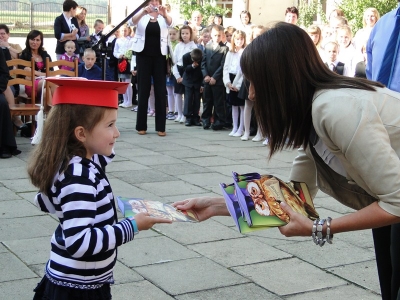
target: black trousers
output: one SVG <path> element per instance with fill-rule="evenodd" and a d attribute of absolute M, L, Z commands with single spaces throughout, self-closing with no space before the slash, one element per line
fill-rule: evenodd
<path fill-rule="evenodd" d="M 225 125 L 226 121 L 226 113 L 225 100 L 226 88 L 222 85 L 209 85 L 207 82 L 204 87 L 203 96 L 203 110 L 202 119 L 209 122 L 212 115 L 214 116 L 214 123 L 217 124 Z M 214 115 L 213 112 L 213 107 L 214 109 Z"/>
<path fill-rule="evenodd" d="M 9 105 L 4 95 L 1 92 L 0 97 L 0 150 L 6 149 L 12 152 L 17 149 L 16 141 L 15 138 L 13 130 L 13 124 L 11 118 L 9 107 Z"/>
<path fill-rule="evenodd" d="M 166 108 L 166 59 L 164 55 L 154 56 L 148 56 L 140 54 L 137 54 L 136 58 L 138 91 L 138 106 L 136 128 L 137 131 L 147 130 L 147 118 L 148 102 L 151 86 L 151 78 L 153 78 L 155 99 L 155 108 L 156 112 L 155 121 L 155 131 L 165 132 L 166 118 L 165 119 Z"/>
<path fill-rule="evenodd" d="M 400 224 L 393 224 L 393 225 L 372 229 L 378 273 L 382 297 L 383 300 L 400 300 L 400 295 L 399 291 L 400 285 Z"/>
<path fill-rule="evenodd" d="M 184 101 L 184 116 L 187 118 L 195 118 L 198 120 L 199 116 L 200 104 L 201 93 L 200 92 L 200 87 L 196 87 L 190 86 L 192 87 L 185 86 Z"/>

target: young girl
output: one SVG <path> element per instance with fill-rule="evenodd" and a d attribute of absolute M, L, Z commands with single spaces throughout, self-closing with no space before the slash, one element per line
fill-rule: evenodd
<path fill-rule="evenodd" d="M 175 113 L 174 115 L 175 107 L 174 88 L 176 80 L 172 73 L 170 76 L 167 76 L 167 83 L 166 83 L 168 98 L 168 112 L 166 116 L 167 120 L 175 120 Z M 177 27 L 173 27 L 169 28 L 169 39 L 171 44 L 172 50 L 173 52 L 178 42 L 178 38 L 179 28 Z M 170 53 L 171 56 L 174 53 Z"/>
<path fill-rule="evenodd" d="M 321 28 L 316 25 L 312 25 L 307 28 L 307 32 L 317 49 L 322 59 L 323 55 L 323 51 L 321 51 L 321 41 L 322 43 Z"/>
<path fill-rule="evenodd" d="M 173 67 L 173 74 L 176 78 L 176 82 L 174 90 L 175 102 L 175 108 L 178 113 L 178 115 L 175 120 L 175 122 L 185 123 L 185 118 L 183 114 L 183 105 L 182 96 L 184 93 L 185 89 L 182 83 L 183 78 L 182 77 L 184 72 L 183 67 L 182 56 L 187 53 L 198 47 L 196 45 L 193 41 L 193 34 L 191 26 L 183 25 L 179 31 L 179 39 L 180 41 L 175 48 L 173 55 L 175 64 Z"/>
<path fill-rule="evenodd" d="M 248 85 L 246 88 L 246 84 L 244 80 L 243 82 L 239 92 L 238 97 L 242 99 L 245 99 L 244 116 L 244 128 L 245 132 L 241 138 L 242 141 L 246 141 L 249 139 L 250 133 L 250 126 L 252 114 L 252 110 L 254 105 L 253 101 L 248 100 Z M 252 27 L 250 42 L 257 37 L 267 30 L 268 29 L 261 25 L 257 25 Z M 257 130 L 257 134 L 256 135 L 252 140 L 252 141 L 257 142 L 261 141 L 264 139 L 261 134 L 260 130 Z"/>
<path fill-rule="evenodd" d="M 144 212 L 118 222 L 113 193 L 104 169 L 114 156 L 113 149 L 116 140 L 120 134 L 116 126 L 118 103 L 118 91 L 122 93 L 126 90 L 128 83 L 66 79 L 48 79 L 59 86 L 53 96 L 53 106 L 46 120 L 41 143 L 36 147 L 28 164 L 28 171 L 31 182 L 40 189 L 34 201 L 42 211 L 56 214 L 60 222 L 51 239 L 51 251 L 50 258 L 45 268 L 45 275 L 36 288 L 34 299 L 66 300 L 71 299 L 111 299 L 110 285 L 113 281 L 113 269 L 116 261 L 117 247 L 132 240 L 139 231 L 149 229 L 156 223 L 171 223 L 167 220 L 151 217 Z"/>
<path fill-rule="evenodd" d="M 129 52 L 132 56 L 131 47 L 131 28 L 126 25 L 120 27 L 120 37 L 116 41 L 114 50 L 113 55 L 119 60 L 126 59 L 130 60 L 132 57 L 125 57 Z M 123 102 L 118 106 L 125 108 L 132 107 L 132 89 L 131 85 L 129 85 L 126 92 L 123 96 Z M 124 73 L 118 72 L 118 78 L 123 82 L 131 83 L 131 74 L 129 68 L 128 73 Z"/>
<path fill-rule="evenodd" d="M 337 29 L 337 41 L 340 47 L 339 51 L 338 60 L 342 62 L 346 65 L 350 72 L 349 76 L 354 76 L 355 72 L 355 67 L 357 63 L 361 60 L 361 55 L 358 55 L 355 47 L 352 42 L 352 33 L 351 29 L 348 25 L 344 25 Z"/>
<path fill-rule="evenodd" d="M 240 67 L 240 59 L 245 46 L 246 46 L 246 32 L 237 29 L 232 36 L 232 42 L 229 51 L 226 56 L 223 71 L 223 80 L 226 87 L 227 98 L 227 102 L 232 105 L 232 112 L 233 128 L 229 136 L 238 137 L 243 136 L 244 126 L 244 108 L 245 100 L 238 97 L 238 92 L 241 86 L 243 78 Z M 238 125 L 239 113 L 240 109 L 240 122 Z"/>

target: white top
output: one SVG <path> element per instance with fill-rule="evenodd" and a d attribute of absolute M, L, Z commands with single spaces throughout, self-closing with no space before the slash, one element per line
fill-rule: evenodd
<path fill-rule="evenodd" d="M 132 47 L 132 40 L 130 36 L 126 36 L 128 37 L 121 37 L 117 39 L 115 45 L 113 55 L 117 58 L 121 57 L 119 56 L 125 54 L 128 49 L 129 51 Z"/>
<path fill-rule="evenodd" d="M 347 180 L 354 182 L 369 194 L 379 200 L 378 204 L 383 209 L 393 215 L 400 216 L 400 122 L 399 114 L 400 108 L 400 94 L 385 88 L 377 88 L 376 92 L 363 90 L 342 88 L 341 89 L 316 91 L 312 105 L 312 120 L 316 133 L 331 153 L 337 157 L 344 169 Z M 294 160 L 290 180 L 307 183 L 313 196 L 317 193 L 315 164 L 308 146 L 305 151 L 300 147 L 299 156 Z"/>
<path fill-rule="evenodd" d="M 177 65 L 182 66 L 183 64 L 182 59 L 183 55 L 187 53 L 192 51 L 192 50 L 197 48 L 197 45 L 192 41 L 189 42 L 185 44 L 184 42 L 179 42 L 176 46 L 173 52 L 173 60 L 175 64 L 174 65 L 172 70 L 173 74 L 176 79 L 182 78 L 181 77 L 178 70 Z"/>

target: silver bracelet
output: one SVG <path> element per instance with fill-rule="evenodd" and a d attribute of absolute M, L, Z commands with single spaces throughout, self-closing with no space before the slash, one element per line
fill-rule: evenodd
<path fill-rule="evenodd" d="M 317 232 L 316 234 L 317 229 L 317 225 L 319 221 L 319 219 L 315 219 L 317 220 L 314 220 L 312 230 L 312 237 L 315 244 L 318 245 L 317 234 L 316 236 Z"/>
<path fill-rule="evenodd" d="M 326 241 L 330 244 L 332 244 L 333 236 L 333 234 L 331 234 L 331 230 L 330 227 L 332 219 L 333 218 L 329 217 L 327 219 L 326 225 L 327 224 Z"/>
<path fill-rule="evenodd" d="M 327 219 L 320 219 L 317 226 L 317 235 L 318 245 L 321 247 L 325 244 L 326 240 L 323 236 L 322 232 L 323 226 L 326 220 Z"/>

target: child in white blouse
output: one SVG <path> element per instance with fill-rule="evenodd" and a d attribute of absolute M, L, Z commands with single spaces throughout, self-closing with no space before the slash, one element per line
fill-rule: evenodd
<path fill-rule="evenodd" d="M 227 98 L 227 102 L 232 105 L 232 112 L 233 128 L 229 136 L 240 137 L 244 134 L 244 108 L 245 100 L 238 98 L 238 93 L 242 83 L 243 77 L 240 67 L 240 58 L 246 44 L 246 32 L 238 30 L 233 33 L 230 48 L 225 60 L 223 71 L 223 81 L 226 88 Z M 238 121 L 240 115 L 240 123 Z"/>
<path fill-rule="evenodd" d="M 182 56 L 187 53 L 190 52 L 197 47 L 193 40 L 193 32 L 191 26 L 183 25 L 179 31 L 179 38 L 180 42 L 176 46 L 173 55 L 175 64 L 173 67 L 173 74 L 176 78 L 176 82 L 174 91 L 175 101 L 175 110 L 179 113 L 175 121 L 176 122 L 185 123 L 185 118 L 183 114 L 183 105 L 182 96 L 185 92 L 185 88 L 182 83 L 183 77 L 183 67 Z"/>

